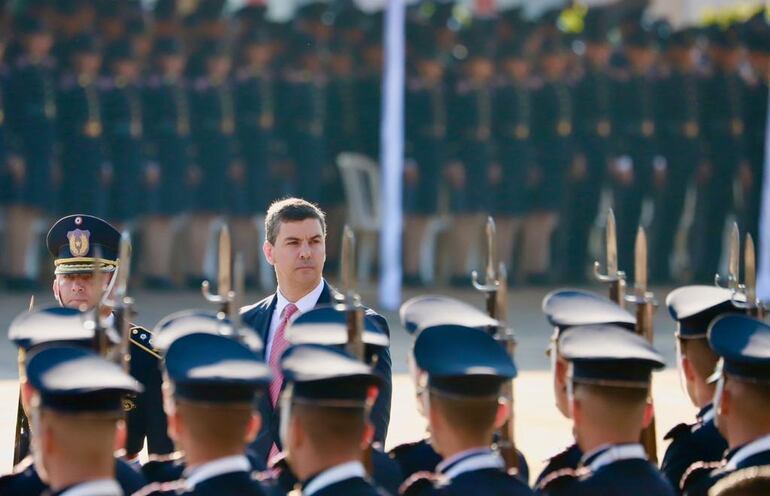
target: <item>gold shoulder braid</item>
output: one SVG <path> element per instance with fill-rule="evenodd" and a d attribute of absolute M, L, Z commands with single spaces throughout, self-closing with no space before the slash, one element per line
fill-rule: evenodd
<path fill-rule="evenodd" d="M 160 352 L 152 346 L 152 333 L 148 330 L 140 326 L 132 326 L 129 331 L 129 338 L 132 343 L 144 351 L 159 359 L 161 358 Z"/>

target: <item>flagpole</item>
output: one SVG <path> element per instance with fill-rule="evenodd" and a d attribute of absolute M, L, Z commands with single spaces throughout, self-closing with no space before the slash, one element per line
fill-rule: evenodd
<path fill-rule="evenodd" d="M 761 302 L 770 302 L 770 98 L 768 98 L 768 108 L 766 128 L 764 163 L 763 170 L 764 171 L 762 188 L 759 230 L 757 296 Z"/>
<path fill-rule="evenodd" d="M 381 137 L 381 200 L 380 271 L 379 296 L 380 304 L 384 309 L 394 310 L 398 308 L 401 302 L 401 287 L 402 277 L 401 252 L 403 219 L 402 212 L 402 194 L 404 127 L 404 88 L 405 48 L 404 44 L 405 32 L 405 0 L 389 0 L 386 4 L 384 48 L 385 52 L 382 109 Z"/>

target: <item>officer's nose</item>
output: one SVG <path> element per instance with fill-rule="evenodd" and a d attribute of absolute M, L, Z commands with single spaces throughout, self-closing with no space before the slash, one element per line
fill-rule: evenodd
<path fill-rule="evenodd" d="M 307 259 L 311 257 L 310 256 L 311 252 L 309 243 L 305 242 L 304 241 L 301 245 L 299 256 L 303 259 Z"/>

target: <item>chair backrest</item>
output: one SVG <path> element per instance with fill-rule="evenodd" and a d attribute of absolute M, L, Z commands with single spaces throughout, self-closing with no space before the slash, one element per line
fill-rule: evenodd
<path fill-rule="evenodd" d="M 355 229 L 374 231 L 379 230 L 381 217 L 380 210 L 379 168 L 373 160 L 363 154 L 348 152 L 338 154 L 337 163 L 342 179 L 347 202 L 347 222 Z"/>

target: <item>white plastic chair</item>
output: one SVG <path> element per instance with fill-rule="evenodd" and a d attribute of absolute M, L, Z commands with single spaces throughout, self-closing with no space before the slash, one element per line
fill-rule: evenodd
<path fill-rule="evenodd" d="M 357 244 L 357 270 L 359 282 L 363 283 L 370 278 L 377 248 L 377 239 L 381 224 L 380 188 L 379 169 L 376 163 L 368 157 L 359 153 L 343 152 L 337 156 L 337 162 L 340 172 L 346 197 L 347 215 L 347 223 L 355 231 Z"/>

